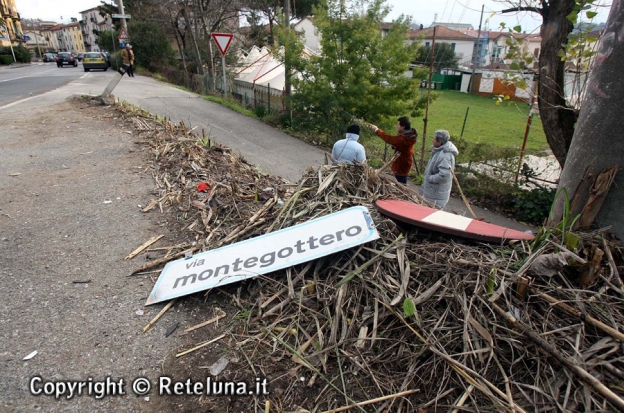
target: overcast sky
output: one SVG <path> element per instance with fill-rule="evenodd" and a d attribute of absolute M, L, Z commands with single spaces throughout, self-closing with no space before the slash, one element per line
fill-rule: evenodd
<path fill-rule="evenodd" d="M 523 29 L 530 32 L 536 29 L 540 23 L 539 17 L 531 13 L 514 13 L 503 16 L 499 13 L 490 18 L 492 12 L 500 12 L 506 5 L 492 0 L 386 0 L 393 9 L 387 20 L 395 19 L 402 14 L 411 16 L 413 20 L 427 27 L 434 21 L 435 14 L 438 13 L 438 21 L 461 23 L 469 23 L 478 29 L 481 5 L 485 5 L 484 20 L 484 28 L 486 24 L 494 31 L 498 28 L 501 21 L 506 22 L 508 26 L 522 25 Z M 38 18 L 60 22 L 69 22 L 70 17 L 80 18 L 80 11 L 100 5 L 100 0 L 16 0 L 17 7 L 22 16 L 26 18 Z M 605 22 L 608 16 L 608 7 L 601 7 L 596 22 Z M 598 4 L 610 4 L 611 0 L 598 0 Z"/>

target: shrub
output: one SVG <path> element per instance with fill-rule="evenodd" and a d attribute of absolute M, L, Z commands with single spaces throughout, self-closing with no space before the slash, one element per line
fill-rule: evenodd
<path fill-rule="evenodd" d="M 517 219 L 538 225 L 542 225 L 544 220 L 548 217 L 549 212 L 554 201 L 556 190 L 549 188 L 535 188 L 530 191 L 522 190 L 518 190 L 513 193 L 512 207 L 515 212 Z"/>
<path fill-rule="evenodd" d="M 17 62 L 20 63 L 30 63 L 32 58 L 32 56 L 30 52 L 27 48 L 22 45 L 17 46 L 13 48 Z"/>
<path fill-rule="evenodd" d="M 2 55 L 0 55 L 0 65 L 9 65 L 13 63 L 13 59 L 12 56 Z"/>
<path fill-rule="evenodd" d="M 262 118 L 267 114 L 266 107 L 263 105 L 259 105 L 255 107 L 255 113 L 257 117 Z"/>
<path fill-rule="evenodd" d="M 117 52 L 111 54 L 111 68 L 115 70 L 118 70 L 121 65 L 123 64 L 121 56 L 121 51 L 117 51 Z"/>

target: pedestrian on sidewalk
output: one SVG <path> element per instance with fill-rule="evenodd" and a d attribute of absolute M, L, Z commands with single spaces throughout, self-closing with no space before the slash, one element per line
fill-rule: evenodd
<path fill-rule="evenodd" d="M 397 181 L 407 186 L 408 176 L 413 162 L 414 146 L 417 140 L 418 133 L 417 130 L 411 127 L 411 122 L 407 116 L 398 117 L 397 125 L 398 135 L 391 135 L 385 132 L 374 125 L 370 125 L 371 129 L 383 140 L 394 147 L 392 148 L 401 155 L 392 163 L 391 168 Z"/>
<path fill-rule="evenodd" d="M 358 141 L 360 132 L 360 127 L 355 124 L 348 127 L 345 139 L 340 140 L 335 143 L 332 150 L 332 156 L 339 164 L 347 162 L 346 163 L 352 164 L 356 161 L 361 163 L 366 160 L 365 149 Z"/>
<path fill-rule="evenodd" d="M 122 59 L 124 65 L 127 66 L 126 71 L 129 77 L 134 77 L 133 67 L 134 61 L 134 54 L 132 50 L 132 46 L 129 44 L 127 44 L 125 49 L 123 49 L 121 53 Z"/>
<path fill-rule="evenodd" d="M 444 130 L 438 130 L 434 132 L 432 154 L 426 168 L 424 177 L 420 192 L 423 197 L 434 204 L 438 209 L 443 209 L 449 200 L 452 184 L 453 177 L 452 177 L 455 164 L 455 158 L 458 154 L 457 148 L 450 140 L 450 135 L 448 131 Z"/>

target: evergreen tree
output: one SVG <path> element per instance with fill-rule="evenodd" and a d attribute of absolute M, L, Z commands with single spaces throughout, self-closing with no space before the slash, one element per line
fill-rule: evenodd
<path fill-rule="evenodd" d="M 292 66 L 296 73 L 293 77 L 293 86 L 296 90 L 292 101 L 295 112 L 304 113 L 322 129 L 331 130 L 332 126 L 327 124 L 326 119 L 342 117 L 343 124 L 351 121 L 351 115 L 375 123 L 382 123 L 389 119 L 404 115 L 416 116 L 423 102 L 416 100 L 418 82 L 404 75 L 416 51 L 416 45 L 410 45 L 405 42 L 410 22 L 408 18 L 400 17 L 386 36 L 381 37 L 380 24 L 388 14 L 389 10 L 384 0 L 368 0 L 342 3 L 338 0 L 327 0 L 324 6 L 314 9 L 314 22 L 321 37 L 321 54 L 317 56 L 292 55 Z"/>
<path fill-rule="evenodd" d="M 442 69 L 455 69 L 459 66 L 457 60 L 455 57 L 455 53 L 451 45 L 447 43 L 436 43 L 434 50 L 434 71 L 439 71 Z M 429 67 L 431 63 L 431 46 L 419 46 L 416 55 L 414 63 Z"/>

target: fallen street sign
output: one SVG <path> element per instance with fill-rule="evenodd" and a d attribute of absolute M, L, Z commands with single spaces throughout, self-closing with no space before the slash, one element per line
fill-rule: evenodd
<path fill-rule="evenodd" d="M 315 259 L 375 240 L 379 237 L 369 212 L 365 207 L 356 206 L 288 228 L 213 250 L 200 253 L 190 257 L 171 262 L 165 266 L 146 302 L 149 305 L 265 274 Z"/>
<path fill-rule="evenodd" d="M 212 33 L 212 36 L 218 48 L 222 55 L 224 57 L 231 43 L 233 38 L 233 34 L 219 33 Z"/>

